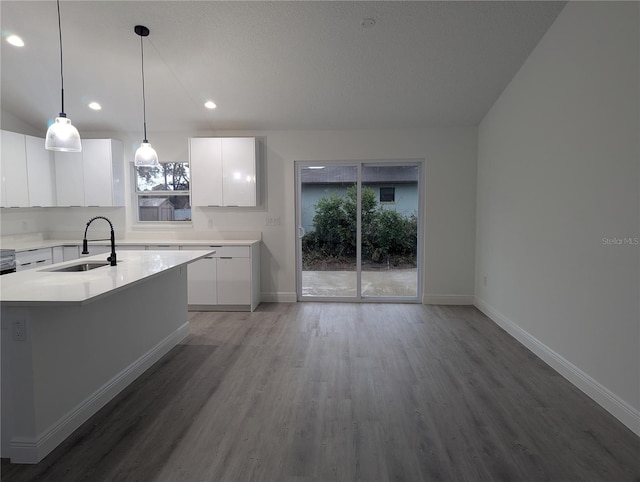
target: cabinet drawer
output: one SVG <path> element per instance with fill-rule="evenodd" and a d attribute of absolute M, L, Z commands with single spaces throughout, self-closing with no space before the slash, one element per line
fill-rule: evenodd
<path fill-rule="evenodd" d="M 19 271 L 49 264 L 52 264 L 52 248 L 42 248 L 40 249 L 36 249 L 18 252 L 16 254 L 16 269 Z"/>
<path fill-rule="evenodd" d="M 52 252 L 51 248 L 43 248 L 39 249 L 35 249 L 26 251 L 16 252 L 16 262 L 23 264 L 35 262 L 45 260 L 52 260 Z"/>
<path fill-rule="evenodd" d="M 205 250 L 209 249 L 217 251 L 210 256 L 217 258 L 250 258 L 250 248 L 246 246 L 231 246 L 209 245 L 194 245 L 184 246 L 184 245 L 179 247 L 182 250 Z"/>
<path fill-rule="evenodd" d="M 116 245 L 116 251 L 120 250 L 124 250 L 128 251 L 133 250 L 145 250 L 147 246 L 143 245 Z"/>
<path fill-rule="evenodd" d="M 224 258 L 228 257 L 233 258 L 250 258 L 250 248 L 246 246 L 222 246 L 220 247 L 216 247 L 216 257 L 220 258 Z"/>
<path fill-rule="evenodd" d="M 146 250 L 179 250 L 179 246 L 177 245 L 171 245 L 165 244 L 161 245 L 157 244 L 158 245 L 146 245 Z"/>
<path fill-rule="evenodd" d="M 206 245 L 190 245 L 188 246 L 182 245 L 178 248 L 182 251 L 204 251 L 215 250 L 216 252 L 206 257 L 207 259 L 216 258 L 218 257 L 217 252 L 220 248 L 220 246 Z"/>

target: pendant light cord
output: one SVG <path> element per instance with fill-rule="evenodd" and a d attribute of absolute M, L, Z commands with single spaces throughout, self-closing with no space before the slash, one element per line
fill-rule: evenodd
<path fill-rule="evenodd" d="M 60 117 L 66 117 L 64 109 L 64 88 L 63 65 L 62 39 L 61 27 L 60 4 L 60 0 L 57 0 L 57 8 L 58 20 L 59 36 L 60 58 L 60 66 L 61 88 L 61 110 Z"/>
<path fill-rule="evenodd" d="M 143 142 L 147 144 L 146 121 L 146 111 L 145 88 L 144 64 L 143 36 L 140 36 L 141 42 L 141 55 L 142 63 L 141 61 L 142 69 L 142 86 L 143 108 L 143 124 L 144 138 Z"/>

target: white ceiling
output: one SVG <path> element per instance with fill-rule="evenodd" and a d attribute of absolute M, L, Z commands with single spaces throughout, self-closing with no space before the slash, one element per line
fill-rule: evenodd
<path fill-rule="evenodd" d="M 377 128 L 396 128 L 477 125 L 563 8 L 564 2 L 480 2 L 352 2 L 83 1 L 60 1 L 64 55 L 65 111 L 80 131 L 142 131 L 142 111 L 140 38 L 132 30 L 137 23 L 149 27 L 151 34 L 144 40 L 148 132 L 172 131 Z M 60 112 L 60 83 L 56 1 L 1 1 L 0 6 L 2 32 L 1 81 L 2 109 L 44 133 L 48 121 Z M 14 48 L 3 40 L 10 33 L 21 35 L 26 46 Z M 104 106 L 100 112 L 89 111 L 86 104 L 94 99 Z M 215 111 L 206 110 L 202 103 L 210 98 L 219 105 Z M 360 26 L 365 17 L 376 21 L 371 29 Z"/>

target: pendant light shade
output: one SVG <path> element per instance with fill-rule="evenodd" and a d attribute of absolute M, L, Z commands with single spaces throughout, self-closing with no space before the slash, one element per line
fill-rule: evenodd
<path fill-rule="evenodd" d="M 159 165 L 158 158 L 157 154 L 154 148 L 146 140 L 141 143 L 140 147 L 136 150 L 134 164 L 137 167 L 148 167 L 155 166 Z"/>
<path fill-rule="evenodd" d="M 66 118 L 66 116 L 62 116 L 56 118 L 54 123 L 50 125 L 47 131 L 45 141 L 45 149 L 54 151 L 75 152 L 81 152 L 82 148 L 80 136 L 78 131 L 72 124 L 70 119 Z"/>
<path fill-rule="evenodd" d="M 146 126 L 146 105 L 144 79 L 144 60 L 143 37 L 149 36 L 150 30 L 146 27 L 141 25 L 137 25 L 133 28 L 135 33 L 140 36 L 141 46 L 142 83 L 143 115 L 143 124 L 144 138 L 140 146 L 135 153 L 134 164 L 137 167 L 147 167 L 159 165 L 158 157 L 156 152 L 148 141 L 147 139 Z"/>
<path fill-rule="evenodd" d="M 64 87 L 63 66 L 62 39 L 60 15 L 60 7 L 59 0 L 57 0 L 58 25 L 59 31 L 60 63 L 61 87 L 61 111 L 59 115 L 49 127 L 46 134 L 45 143 L 45 149 L 54 151 L 75 152 L 81 152 L 82 148 L 80 136 L 77 129 L 73 126 L 70 119 L 68 119 L 64 111 Z"/>

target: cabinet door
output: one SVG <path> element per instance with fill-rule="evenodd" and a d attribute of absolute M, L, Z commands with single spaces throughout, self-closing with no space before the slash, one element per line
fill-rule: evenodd
<path fill-rule="evenodd" d="M 222 163 L 221 138 L 191 138 L 189 144 L 189 152 L 191 179 L 191 202 L 192 206 L 223 206 Z"/>
<path fill-rule="evenodd" d="M 223 185 L 222 187 L 224 206 L 256 206 L 256 151 L 255 138 L 222 138 Z"/>
<path fill-rule="evenodd" d="M 217 272 L 219 281 L 218 286 L 218 304 L 225 305 L 244 305 L 251 304 L 251 262 L 250 258 L 228 258 L 220 257 L 218 259 Z"/>
<path fill-rule="evenodd" d="M 188 305 L 213 305 L 217 304 L 217 259 L 213 256 L 208 256 L 192 263 L 188 264 Z"/>
<path fill-rule="evenodd" d="M 29 205 L 33 207 L 45 207 L 56 206 L 55 191 L 53 152 L 45 149 L 44 144 L 44 139 L 31 136 L 25 136 L 26 158 L 28 186 Z"/>
<path fill-rule="evenodd" d="M 79 246 L 63 246 L 63 260 L 66 261 L 74 260 L 79 258 L 80 256 L 80 250 Z"/>
<path fill-rule="evenodd" d="M 52 260 L 53 264 L 56 264 L 64 261 L 64 251 L 62 246 L 57 246 L 52 248 Z"/>
<path fill-rule="evenodd" d="M 54 160 L 56 188 L 56 198 L 57 206 L 85 206 L 85 201 L 83 163 L 82 152 L 60 152 L 56 151 L 54 154 Z"/>
<path fill-rule="evenodd" d="M 125 174 L 124 151 L 124 147 L 122 141 L 114 139 L 110 139 L 111 149 L 111 172 L 112 170 L 111 185 L 113 206 L 125 207 Z"/>
<path fill-rule="evenodd" d="M 119 206 L 124 206 L 124 179 L 123 146 L 120 141 L 113 139 L 85 139 L 83 143 L 83 175 L 85 190 L 85 205 L 106 207 Z"/>
<path fill-rule="evenodd" d="M 0 197 L 2 207 L 29 207 L 27 172 L 25 144 L 25 135 L 6 131 L 1 131 L 0 136 L 1 154 L 0 163 L 1 187 L 2 191 Z"/>

